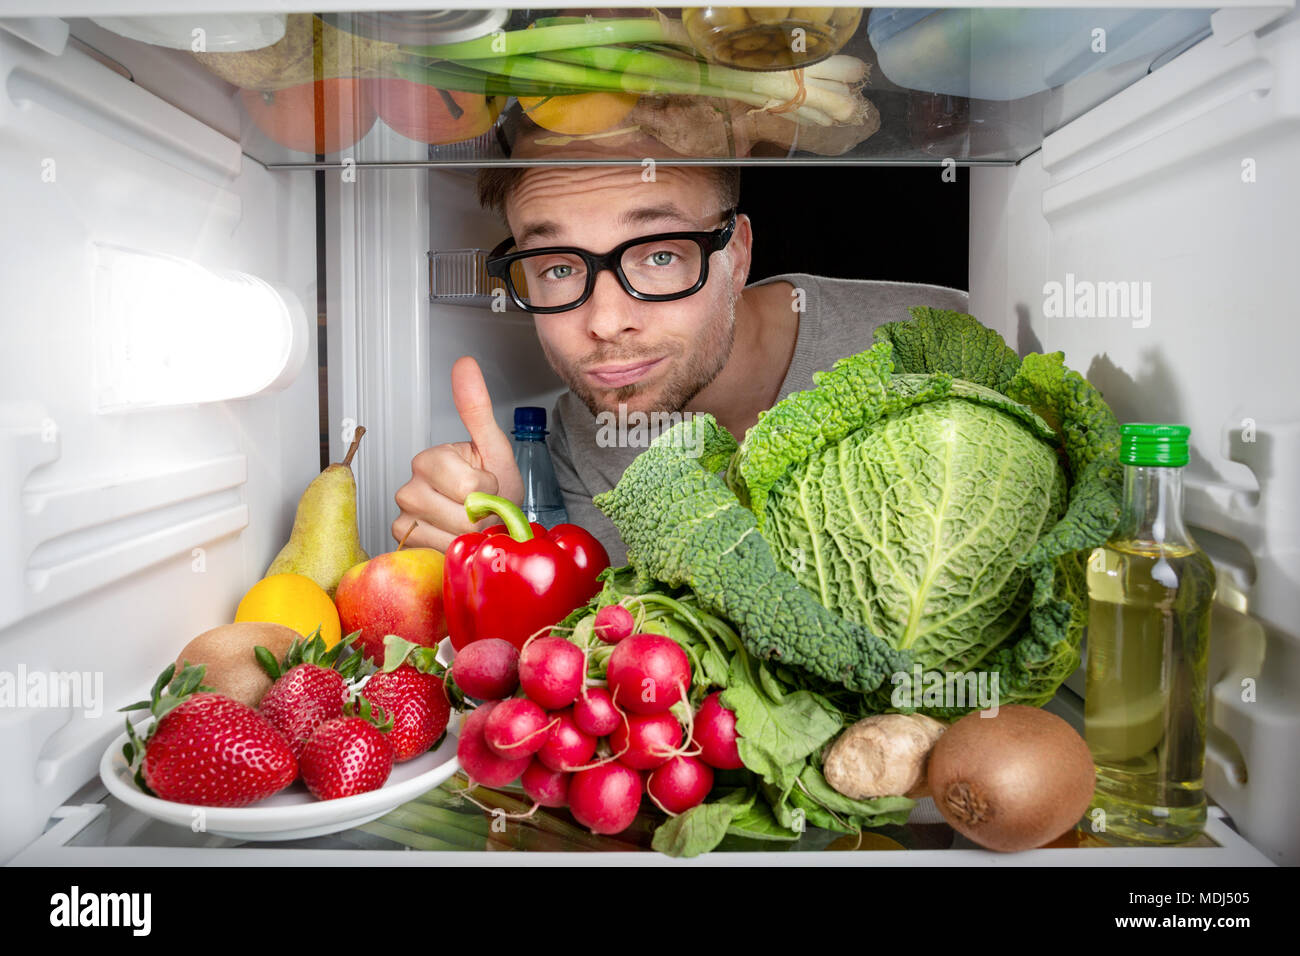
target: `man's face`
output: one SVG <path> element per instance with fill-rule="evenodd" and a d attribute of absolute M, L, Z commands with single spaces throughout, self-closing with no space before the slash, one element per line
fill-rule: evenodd
<path fill-rule="evenodd" d="M 735 308 L 748 268 L 748 232 L 739 228 L 727 249 L 710 257 L 707 285 L 693 295 L 669 302 L 643 302 L 626 295 L 612 271 L 599 274 L 592 295 L 581 307 L 566 312 L 534 316 L 541 345 L 554 370 L 596 415 L 626 405 L 630 411 L 678 411 L 717 376 L 729 359 L 734 335 Z M 564 244 L 601 254 L 630 239 L 661 232 L 714 230 L 725 224 L 713 179 L 701 169 L 659 166 L 655 182 L 642 182 L 640 167 L 539 167 L 528 171 L 511 196 L 507 209 L 510 227 L 521 249 Z"/>

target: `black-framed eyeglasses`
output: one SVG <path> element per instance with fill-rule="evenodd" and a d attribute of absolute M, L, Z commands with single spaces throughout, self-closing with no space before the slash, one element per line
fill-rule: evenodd
<path fill-rule="evenodd" d="M 709 258 L 728 244 L 735 230 L 737 209 L 725 211 L 726 225 L 714 231 L 681 231 L 634 238 L 601 255 L 574 247 L 553 246 L 506 253 L 515 241 L 510 236 L 491 251 L 485 265 L 489 275 L 501 279 L 515 304 L 530 313 L 556 313 L 579 308 L 592 294 L 598 274 L 606 269 L 613 271 L 622 289 L 632 298 L 643 301 L 661 302 L 684 298 L 697 292 L 707 283 Z"/>

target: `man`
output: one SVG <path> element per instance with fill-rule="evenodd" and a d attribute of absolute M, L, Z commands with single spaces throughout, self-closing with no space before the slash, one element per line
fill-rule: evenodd
<path fill-rule="evenodd" d="M 615 565 L 626 563 L 626 550 L 615 529 L 590 500 L 611 487 L 648 442 L 645 428 L 619 431 L 610 423 L 637 419 L 636 412 L 707 412 L 740 439 L 760 413 L 790 393 L 812 387 L 812 373 L 871 346 L 877 325 L 908 318 L 907 308 L 918 304 L 967 312 L 967 293 L 939 286 L 784 275 L 747 285 L 753 237 L 748 217 L 733 212 L 738 204 L 738 169 L 721 167 L 659 165 L 651 182 L 643 182 L 641 166 L 495 168 L 480 174 L 480 200 L 506 217 L 514 241 L 498 251 L 519 304 L 533 311 L 542 351 L 570 390 L 560 397 L 551 416 L 548 442 L 570 520 L 585 527 L 602 541 Z M 398 541 L 419 520 L 407 544 L 445 549 L 455 536 L 473 530 L 462 503 L 475 490 L 522 501 L 522 487 L 510 439 L 497 425 L 478 364 L 466 355 L 452 369 L 453 398 L 471 439 L 424 450 L 412 462 L 412 478 L 395 494 L 400 513 L 391 530 Z M 693 236 L 640 242 L 643 237 L 679 233 Z M 575 251 L 520 255 L 552 247 L 572 247 Z"/>

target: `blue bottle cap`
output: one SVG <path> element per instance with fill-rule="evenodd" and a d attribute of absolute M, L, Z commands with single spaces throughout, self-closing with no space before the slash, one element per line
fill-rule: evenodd
<path fill-rule="evenodd" d="M 536 431 L 545 432 L 546 426 L 546 410 L 541 407 L 529 406 L 515 407 L 514 414 L 514 431 Z"/>

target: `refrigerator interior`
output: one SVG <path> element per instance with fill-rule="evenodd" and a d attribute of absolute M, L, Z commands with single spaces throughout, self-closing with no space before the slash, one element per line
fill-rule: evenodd
<path fill-rule="evenodd" d="M 289 156 L 252 127 L 233 87 L 182 52 L 126 40 L 70 10 L 62 23 L 10 2 L 0 35 L 0 205 L 8 224 L 0 266 L 6 301 L 0 504 L 7 533 L 0 549 L 0 666 L 12 675 L 81 674 L 92 706 L 0 706 L 0 750 L 17 773 L 0 793 L 0 862 L 42 837 L 25 862 L 144 861 L 167 838 L 138 825 L 159 842 L 95 853 L 95 829 L 99 757 L 122 726 L 116 708 L 140 698 L 183 640 L 226 619 L 287 537 L 299 493 L 318 471 L 323 447 L 339 462 L 358 423 L 370 432 L 355 463 L 362 544 L 372 554 L 392 549 L 393 498 L 418 450 L 465 436 L 450 400 L 448 369 L 459 354 L 477 356 L 505 428 L 514 405 L 551 405 L 563 386 L 544 361 L 529 317 L 431 298 L 431 252 L 492 248 L 504 231 L 474 200 L 475 158 L 445 147 L 419 147 L 379 122 L 348 156 Z M 1300 336 L 1288 283 L 1300 245 L 1300 187 L 1289 172 L 1300 152 L 1300 18 L 1279 8 L 1214 10 L 1211 33 L 1013 101 L 971 101 L 964 135 L 938 144 L 885 136 L 840 160 L 786 152 L 737 161 L 805 164 L 813 177 L 819 162 L 924 163 L 940 171 L 955 144 L 960 176 L 970 176 L 970 310 L 1021 352 L 1058 350 L 1104 392 L 1120 420 L 1179 420 L 1192 426 L 1187 518 L 1219 571 L 1206 789 L 1264 859 L 1300 863 L 1300 825 L 1287 800 L 1300 782 L 1300 579 L 1300 401 L 1288 386 Z M 907 122 L 909 94 L 880 77 L 881 114 Z M 1127 853 L 1120 862 L 1224 863 L 1224 856 L 1195 856 Z M 1243 863 L 1259 857 L 1215 816 L 1212 832 Z M 1063 713 L 1077 707 L 1081 671 L 1061 694 Z M 324 341 L 327 393 L 312 372 Z M 223 846 L 178 833 L 180 848 Z M 1088 284 L 1100 293 L 1086 309 L 1074 294 Z"/>

